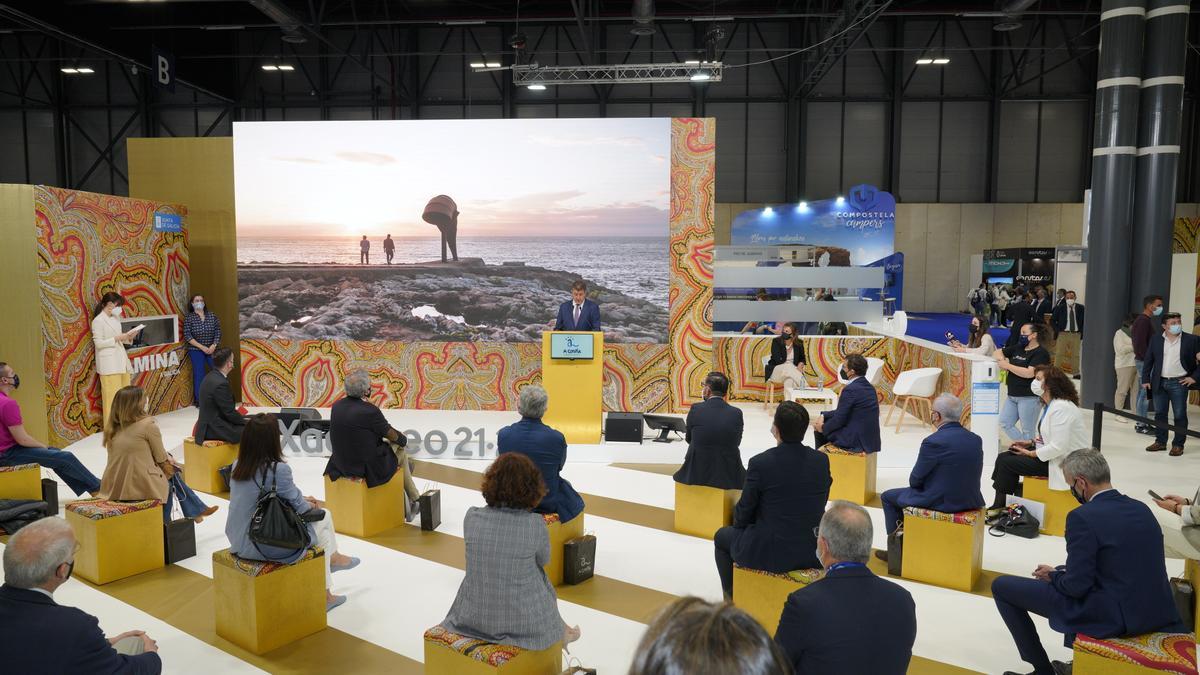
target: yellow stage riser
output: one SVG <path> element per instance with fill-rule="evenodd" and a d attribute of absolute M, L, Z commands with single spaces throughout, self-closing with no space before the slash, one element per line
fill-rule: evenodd
<path fill-rule="evenodd" d="M 66 511 L 66 520 L 71 524 L 80 548 L 75 557 L 74 574 L 95 584 L 104 584 L 165 566 L 163 513 L 160 507 L 94 521 L 70 511 Z"/>
<path fill-rule="evenodd" d="M 253 577 L 221 564 L 212 565 L 215 590 L 216 631 L 219 636 L 255 654 L 263 654 L 325 629 L 327 624 L 324 556 L 318 556 L 261 576 Z"/>
<path fill-rule="evenodd" d="M 224 482 L 219 473 L 221 467 L 232 464 L 237 458 L 239 450 L 239 444 L 233 444 L 211 447 L 196 444 L 192 438 L 184 438 L 184 471 L 186 482 L 193 490 L 210 494 L 219 494 L 227 491 Z"/>
<path fill-rule="evenodd" d="M 733 573 L 733 603 L 760 623 L 771 636 L 775 635 L 788 595 L 806 586 L 803 582 L 760 574 L 735 567 Z"/>
<path fill-rule="evenodd" d="M 973 525 L 968 525 L 905 515 L 903 544 L 902 573 L 903 578 L 967 592 L 971 592 L 981 576 L 985 518 L 981 514 Z"/>
<path fill-rule="evenodd" d="M 551 555 L 550 560 L 544 568 L 547 576 L 552 585 L 557 586 L 562 585 L 564 570 L 564 546 L 567 541 L 583 536 L 584 532 L 584 519 L 585 513 L 581 512 L 580 514 L 567 523 L 555 522 L 547 524 L 550 543 Z"/>
<path fill-rule="evenodd" d="M 520 655 L 499 667 L 495 667 L 457 652 L 437 642 L 424 641 L 424 672 L 428 675 L 560 675 L 562 671 L 562 644 L 558 643 L 544 650 L 536 651 L 523 651 Z"/>
<path fill-rule="evenodd" d="M 404 501 L 406 497 L 403 484 L 403 474 L 398 472 L 385 484 L 368 489 L 366 483 L 342 479 L 331 481 L 328 476 L 324 478 L 325 494 L 325 507 L 331 512 L 336 532 L 352 536 L 368 537 L 404 524 Z"/>
<path fill-rule="evenodd" d="M 563 433 L 568 444 L 599 444 L 601 436 L 604 340 L 601 332 L 577 333 L 594 336 L 593 358 L 589 360 L 565 360 L 551 359 L 551 332 L 544 332 L 543 336 L 541 384 L 548 394 L 549 403 L 543 419 L 544 423 Z"/>
<path fill-rule="evenodd" d="M 711 539 L 719 528 L 732 524 L 734 508 L 740 496 L 740 490 L 728 490 L 703 486 L 688 485 L 675 482 L 674 529 L 680 533 Z"/>
<path fill-rule="evenodd" d="M 848 455 L 828 453 L 832 483 L 829 496 L 829 501 L 842 500 L 864 505 L 876 497 L 876 479 L 877 453 L 862 455 Z"/>
<path fill-rule="evenodd" d="M 34 467 L 17 471 L 0 472 L 0 499 L 37 500 L 42 500 L 41 481 L 41 473 L 39 465 Z"/>
<path fill-rule="evenodd" d="M 1056 536 L 1064 536 L 1067 515 L 1080 505 L 1068 490 L 1049 490 L 1049 480 L 1043 478 L 1025 477 L 1023 481 L 1024 487 L 1022 493 L 1023 498 L 1043 503 L 1045 507 L 1045 516 L 1040 528 L 1040 533 Z"/>
<path fill-rule="evenodd" d="M 1190 580 L 1193 588 L 1194 609 L 1195 623 L 1194 621 L 1195 634 L 1198 642 L 1200 642 L 1200 561 L 1190 559 L 1185 562 L 1185 577 Z"/>

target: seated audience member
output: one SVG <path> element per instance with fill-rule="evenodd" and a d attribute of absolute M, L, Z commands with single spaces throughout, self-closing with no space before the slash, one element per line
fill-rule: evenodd
<path fill-rule="evenodd" d="M 411 522 L 419 511 L 419 494 L 412 477 L 411 461 L 406 451 L 407 437 L 389 424 L 380 409 L 368 400 L 370 393 L 370 377 L 368 372 L 360 369 L 352 372 L 347 376 L 344 385 L 346 397 L 334 403 L 331 411 L 329 433 L 331 452 L 324 474 L 335 481 L 343 477 L 363 478 L 368 488 L 385 484 L 391 480 L 402 466 L 404 490 L 407 498 L 405 506 L 406 519 Z"/>
<path fill-rule="evenodd" d="M 233 354 L 229 348 L 222 347 L 215 350 L 212 356 L 214 368 L 205 377 L 200 386 L 199 414 L 194 437 L 196 443 L 212 440 L 222 441 L 230 443 L 239 443 L 247 418 L 237 411 L 228 380 L 228 375 L 234 367 Z"/>
<path fill-rule="evenodd" d="M 789 594 L 774 639 L 783 649 L 797 674 L 902 675 L 907 671 L 916 634 L 915 604 L 909 592 L 893 582 L 877 577 L 866 566 L 871 550 L 873 529 L 870 517 L 863 507 L 844 501 L 835 501 L 821 519 L 818 536 L 818 554 L 826 573 L 824 578 Z"/>
<path fill-rule="evenodd" d="M 786 323 L 779 335 L 771 340 L 771 355 L 765 367 L 765 378 L 768 383 L 782 383 L 785 389 L 785 399 L 789 398 L 788 392 L 805 384 L 806 380 L 803 374 L 806 360 L 803 342 L 799 337 L 797 323 Z"/>
<path fill-rule="evenodd" d="M 1161 500 L 1154 500 L 1161 509 L 1154 512 L 1159 521 L 1164 536 L 1165 554 L 1167 558 L 1200 560 L 1200 488 L 1193 498 L 1189 499 L 1176 495 L 1167 495 Z"/>
<path fill-rule="evenodd" d="M 585 503 L 569 481 L 559 475 L 566 462 L 567 445 L 563 434 L 541 422 L 549 403 L 546 391 L 540 385 L 526 385 L 519 393 L 518 408 L 522 417 L 520 421 L 501 429 L 497 436 L 498 454 L 515 452 L 527 456 L 539 470 L 546 488 L 546 494 L 534 508 L 535 513 L 556 513 L 563 523 L 570 521 L 584 510 Z"/>
<path fill-rule="evenodd" d="M 1165 569 L 1162 535 L 1148 506 L 1113 489 L 1108 464 L 1102 453 L 1091 447 L 1071 452 L 1060 464 L 1063 477 L 1081 506 L 1068 513 L 1065 532 L 1067 556 L 1065 566 L 1037 565 L 1031 579 L 1002 575 L 992 583 L 993 597 L 1001 616 L 1015 640 L 1021 659 L 1034 667 L 1034 675 L 1055 675 L 1070 672 L 1068 663 L 1051 662 L 1040 641 L 1031 613 L 1048 618 L 1052 629 L 1065 634 L 1068 648 L 1077 632 L 1096 638 L 1132 636 L 1157 631 L 1183 631 Z"/>
<path fill-rule="evenodd" d="M 77 544 L 72 527 L 62 518 L 50 517 L 31 523 L 12 536 L 3 551 L 4 584 L 0 591 L 0 671 L 11 673 L 117 673 L 133 675 L 157 675 L 163 667 L 154 641 L 142 631 L 131 631 L 106 639 L 96 618 L 76 608 L 58 605 L 53 598 L 54 591 L 68 581 L 72 572 Z"/>
<path fill-rule="evenodd" d="M 112 402 L 112 409 L 102 437 L 103 443 L 108 453 L 108 461 L 102 478 L 100 492 L 108 499 L 122 501 L 161 500 L 164 504 L 164 519 L 170 521 L 173 502 L 178 497 L 183 515 L 198 523 L 217 510 L 217 506 L 207 506 L 184 481 L 183 475 L 165 450 L 161 434 L 154 417 L 147 413 L 147 402 L 143 389 L 137 386 L 127 386 L 117 391 Z"/>
<path fill-rule="evenodd" d="M 273 415 L 258 414 L 250 417 L 242 436 L 238 456 L 231 471 L 229 509 L 225 530 L 231 553 L 239 558 L 293 564 L 304 556 L 306 549 L 285 549 L 268 545 L 261 545 L 251 540 L 249 530 L 261 492 L 274 486 L 279 496 L 293 507 L 302 517 L 315 509 L 323 509 L 323 503 L 310 496 L 303 496 L 295 484 L 291 468 L 283 458 L 277 419 Z M 331 573 L 350 569 L 360 564 L 360 559 L 344 555 L 338 551 L 332 516 L 326 509 L 318 520 L 307 520 L 311 545 L 323 548 L 326 571 L 327 611 L 345 603 L 346 596 L 333 595 L 329 590 L 331 586 Z"/>
<path fill-rule="evenodd" d="M 30 463 L 35 463 L 54 471 L 78 497 L 86 492 L 93 495 L 98 494 L 101 481 L 85 468 L 73 453 L 50 447 L 30 435 L 24 428 L 20 405 L 11 397 L 20 384 L 20 378 L 9 364 L 0 361 L 0 466 L 12 466 Z"/>
<path fill-rule="evenodd" d="M 806 408 L 794 402 L 785 401 L 776 408 L 772 432 L 779 445 L 751 458 L 741 496 L 736 506 L 733 525 L 719 529 L 714 537 L 716 563 L 725 597 L 732 597 L 734 563 L 748 568 L 776 573 L 817 567 L 815 529 L 823 514 L 832 482 L 827 455 L 802 444 L 809 420 Z"/>
<path fill-rule="evenodd" d="M 729 384 L 728 378 L 721 372 L 710 372 L 704 382 L 703 401 L 690 407 L 686 420 L 686 439 L 689 444 L 683 464 L 674 475 L 675 482 L 725 489 L 740 489 L 745 481 L 745 472 L 739 449 L 743 433 L 743 415 L 741 410 L 725 402 Z"/>
<path fill-rule="evenodd" d="M 1068 490 L 1068 485 L 1059 469 L 1062 460 L 1069 452 L 1090 446 L 1090 438 L 1079 405 L 1078 394 L 1072 380 L 1056 366 L 1041 365 L 1034 368 L 1034 378 L 1030 385 L 1032 393 L 1038 397 L 1043 406 L 1039 416 L 1034 441 L 1013 441 L 1007 452 L 1003 452 L 997 457 L 992 477 L 995 495 L 991 510 L 996 510 L 1005 507 L 1005 495 L 1017 495 L 1021 476 L 1047 477 L 1051 490 Z"/>
<path fill-rule="evenodd" d="M 982 438 L 963 428 L 959 422 L 963 408 L 962 400 L 950 394 L 942 393 L 932 403 L 931 422 L 937 430 L 922 441 L 917 459 L 910 474 L 909 487 L 889 489 L 882 493 L 881 498 L 885 519 L 885 528 L 889 534 L 902 523 L 904 507 L 916 507 L 951 513 L 983 508 L 985 504 L 979 484 L 983 466 Z"/>
<path fill-rule="evenodd" d="M 543 517 L 531 512 L 547 492 L 540 473 L 531 460 L 522 453 L 510 452 L 498 456 L 484 473 L 481 490 L 487 507 L 469 507 L 464 520 L 464 535 L 466 554 L 466 572 L 451 608 L 441 625 L 449 631 L 494 643 L 510 645 L 529 650 L 544 650 L 561 641 L 566 645 L 580 638 L 580 630 L 565 623 L 559 612 L 555 590 L 543 571 L 550 558 L 549 536 Z"/>
<path fill-rule="evenodd" d="M 678 599 L 663 609 L 647 628 L 636 650 L 628 675 L 726 675 L 735 673 L 739 675 L 789 675 L 792 671 L 781 649 L 758 622 L 742 610 L 728 603 L 711 603 L 693 596 Z"/>
<path fill-rule="evenodd" d="M 965 345 L 956 339 L 950 341 L 950 345 L 956 352 L 990 356 L 997 350 L 994 340 L 988 331 L 990 326 L 988 317 L 981 315 L 976 315 L 970 320 L 968 332 L 968 341 Z"/>
<path fill-rule="evenodd" d="M 815 445 L 818 449 L 827 444 L 855 452 L 875 453 L 881 450 L 878 400 L 876 390 L 865 377 L 868 368 L 866 359 L 860 354 L 848 354 L 841 375 L 848 383 L 842 390 L 835 410 L 823 413 L 813 421 Z"/>

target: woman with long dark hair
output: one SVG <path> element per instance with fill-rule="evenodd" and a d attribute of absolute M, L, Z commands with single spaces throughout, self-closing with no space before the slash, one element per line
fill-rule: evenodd
<path fill-rule="evenodd" d="M 951 341 L 951 346 L 956 352 L 983 355 L 992 355 L 997 348 L 993 338 L 988 331 L 989 325 L 989 319 L 981 314 L 972 317 L 968 330 L 968 341 L 965 345 L 957 340 Z"/>
<path fill-rule="evenodd" d="M 183 335 L 192 369 L 193 379 L 194 401 L 198 407 L 200 386 L 207 372 L 214 367 L 212 356 L 220 341 L 221 331 L 219 319 L 207 306 L 203 295 L 193 293 L 189 300 L 183 322 Z"/>
<path fill-rule="evenodd" d="M 94 309 L 91 328 L 94 345 L 96 370 L 100 378 L 103 425 L 107 425 L 112 401 L 117 391 L 131 383 L 132 364 L 124 348 L 132 343 L 139 330 L 133 329 L 122 332 L 120 319 L 124 314 L 125 299 L 118 293 L 110 291 L 103 294 Z"/>
<path fill-rule="evenodd" d="M 324 504 L 313 497 L 303 495 L 295 484 L 291 468 L 283 458 L 277 417 L 261 413 L 250 418 L 242 434 L 238 455 L 231 472 L 229 510 L 225 531 L 230 543 L 231 553 L 239 558 L 279 562 L 289 564 L 297 562 L 305 555 L 306 549 L 284 549 L 267 545 L 260 545 L 250 539 L 249 530 L 259 497 L 264 487 L 274 486 L 279 496 L 293 507 L 297 513 L 303 515 L 315 509 L 324 509 Z M 346 597 L 330 593 L 331 573 L 351 569 L 360 563 L 359 559 L 341 554 L 338 550 L 331 514 L 325 510 L 321 519 L 308 523 L 310 541 L 323 549 L 326 569 L 327 611 L 345 603 Z"/>

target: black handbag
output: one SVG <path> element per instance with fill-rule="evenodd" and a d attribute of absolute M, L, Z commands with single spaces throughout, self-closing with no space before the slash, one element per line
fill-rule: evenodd
<path fill-rule="evenodd" d="M 164 548 L 165 564 L 169 565 L 196 555 L 196 545 L 194 521 L 189 518 L 183 518 L 164 523 Z"/>
<path fill-rule="evenodd" d="M 428 490 L 419 496 L 420 520 L 420 526 L 423 531 L 433 531 L 439 526 L 441 521 L 440 514 L 440 490 Z"/>
<path fill-rule="evenodd" d="M 1194 632 L 1196 628 L 1195 623 L 1194 603 L 1196 590 L 1188 579 L 1172 578 L 1170 581 L 1175 604 L 1185 626 L 1184 632 Z"/>
<path fill-rule="evenodd" d="M 568 541 L 564 545 L 563 578 L 564 584 L 571 585 L 580 583 L 593 577 L 596 551 L 596 536 L 588 534 Z"/>
<path fill-rule="evenodd" d="M 42 481 L 42 501 L 46 502 L 48 509 L 47 511 L 48 515 L 58 515 L 59 509 L 57 482 L 53 479 L 45 478 Z"/>
<path fill-rule="evenodd" d="M 290 504 L 278 494 L 275 470 L 276 463 L 264 468 L 260 492 L 248 531 L 248 536 L 260 553 L 259 544 L 286 549 L 300 550 L 309 547 L 312 543 L 308 527 Z M 266 474 L 269 469 L 272 473 L 272 481 L 270 487 L 266 487 Z"/>
<path fill-rule="evenodd" d="M 887 562 L 888 574 L 892 576 L 901 576 L 902 570 L 903 548 L 903 538 L 904 534 L 903 527 L 899 526 L 891 533 L 887 536 Z"/>
<path fill-rule="evenodd" d="M 1010 534 L 1029 539 L 1035 538 L 1039 535 L 1040 521 L 1022 504 L 1012 504 L 1006 507 L 1005 511 L 997 522 L 989 528 L 989 535 L 1000 537 Z"/>

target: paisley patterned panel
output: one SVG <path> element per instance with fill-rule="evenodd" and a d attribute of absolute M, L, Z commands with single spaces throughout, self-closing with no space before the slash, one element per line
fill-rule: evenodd
<path fill-rule="evenodd" d="M 155 211 L 186 215 L 186 209 L 169 204 L 39 186 L 34 191 L 39 277 L 42 293 L 42 330 L 46 349 L 44 359 L 50 444 L 61 447 L 100 430 L 101 415 L 99 378 L 94 373 L 94 350 L 90 333 L 91 311 L 100 293 L 112 289 L 122 293 L 129 303 L 129 315 L 179 314 L 187 299 L 189 274 L 186 229 L 181 233 L 155 232 L 152 225 Z M 147 390 L 152 412 L 167 412 L 191 404 L 191 382 L 185 368 L 171 367 L 137 373 L 132 381 Z M 137 350 L 136 355 L 168 354 L 178 349 L 177 358 L 185 365 L 187 356 L 174 345 Z"/>

